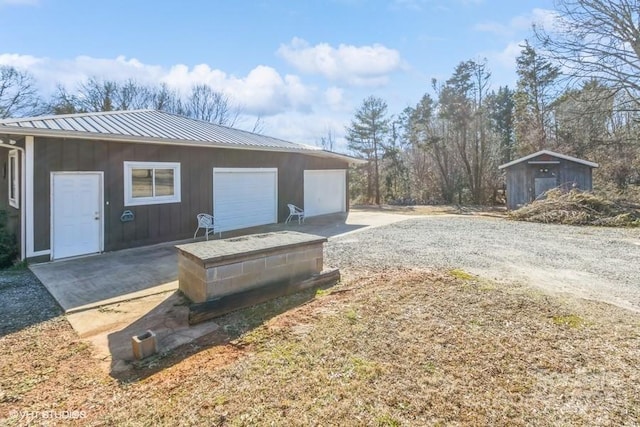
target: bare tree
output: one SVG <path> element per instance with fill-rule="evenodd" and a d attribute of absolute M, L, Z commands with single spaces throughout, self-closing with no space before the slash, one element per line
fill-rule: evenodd
<path fill-rule="evenodd" d="M 549 57 L 562 67 L 563 72 L 579 83 L 586 80 L 596 79 L 607 86 L 630 93 L 634 104 L 633 108 L 637 109 L 640 105 L 640 19 L 640 3 L 636 0 L 556 0 L 557 18 L 550 28 L 534 27 L 536 35 Z"/>
<path fill-rule="evenodd" d="M 151 97 L 151 108 L 176 114 L 182 115 L 186 115 L 185 108 L 178 94 L 175 90 L 171 90 L 166 83 L 162 83 L 159 88 L 152 90 Z"/>
<path fill-rule="evenodd" d="M 186 107 L 187 115 L 193 118 L 227 126 L 234 126 L 239 116 L 239 111 L 232 106 L 228 96 L 221 92 L 214 90 L 206 84 L 194 85 L 186 102 Z"/>
<path fill-rule="evenodd" d="M 85 111 L 80 109 L 80 101 L 77 96 L 70 93 L 62 84 L 58 84 L 55 92 L 47 103 L 43 113 L 48 114 L 54 114 L 58 115 L 63 114 L 71 114 Z"/>
<path fill-rule="evenodd" d="M 320 139 L 320 146 L 325 150 L 329 151 L 333 151 L 335 144 L 335 136 L 332 130 L 327 128 L 327 132 L 325 136 L 321 136 Z"/>
<path fill-rule="evenodd" d="M 79 110 L 94 112 L 109 111 L 116 109 L 116 101 L 118 86 L 117 82 L 108 80 L 100 80 L 96 77 L 92 77 L 88 80 L 80 84 L 78 92 Z"/>
<path fill-rule="evenodd" d="M 251 132 L 261 134 L 264 130 L 264 121 L 261 115 L 257 116 L 252 128 Z"/>
<path fill-rule="evenodd" d="M 154 91 L 149 87 L 141 84 L 132 79 L 129 79 L 123 83 L 115 84 L 116 90 L 114 97 L 115 104 L 118 110 L 132 110 L 150 108 L 153 102 Z"/>
<path fill-rule="evenodd" d="M 40 103 L 32 76 L 11 66 L 0 66 L 0 118 L 5 118 L 15 116 L 20 116 L 31 115 L 35 113 Z"/>

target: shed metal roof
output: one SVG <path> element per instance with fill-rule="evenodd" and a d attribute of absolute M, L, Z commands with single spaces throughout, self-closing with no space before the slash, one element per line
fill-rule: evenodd
<path fill-rule="evenodd" d="M 223 148 L 269 151 L 295 152 L 323 157 L 339 158 L 351 162 L 360 162 L 360 159 L 324 150 L 314 146 L 290 142 L 284 140 L 156 110 L 129 110 L 119 111 L 85 113 L 6 119 L 0 120 L 0 132 L 15 135 L 26 135 L 60 137 L 82 139 L 90 138 L 123 142 L 142 142 L 163 144 L 209 146 Z"/>
<path fill-rule="evenodd" d="M 542 155 L 547 155 L 566 160 L 585 165 L 594 168 L 596 168 L 600 166 L 596 163 L 585 160 L 562 154 L 547 150 L 542 150 L 535 153 L 520 158 L 499 166 L 499 169 L 503 169 L 529 160 Z"/>

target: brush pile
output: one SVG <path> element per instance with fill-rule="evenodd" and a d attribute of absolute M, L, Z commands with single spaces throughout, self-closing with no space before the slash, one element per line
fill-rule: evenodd
<path fill-rule="evenodd" d="M 532 222 L 553 223 L 571 225 L 589 225 L 619 227 L 629 227 L 640 226 L 640 206 L 624 202 L 615 202 L 600 196 L 576 190 L 565 192 L 559 189 L 553 189 L 545 193 L 545 197 L 508 214 L 512 219 Z"/>

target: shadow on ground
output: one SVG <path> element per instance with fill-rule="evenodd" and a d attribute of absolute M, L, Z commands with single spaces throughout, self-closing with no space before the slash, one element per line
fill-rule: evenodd
<path fill-rule="evenodd" d="M 270 319 L 291 309 L 306 303 L 314 298 L 318 288 L 304 290 L 298 293 L 282 297 L 251 307 L 233 312 L 215 319 L 193 326 L 184 330 L 187 336 L 180 336 L 186 343 L 173 348 L 176 333 L 175 327 L 186 322 L 185 318 L 188 314 L 187 299 L 177 290 L 171 296 L 141 318 L 123 329 L 108 335 L 109 350 L 113 358 L 110 375 L 121 382 L 130 382 L 139 381 L 170 367 L 204 350 L 221 345 L 242 345 L 234 341 L 244 334 L 260 326 Z M 153 331 L 157 334 L 158 346 L 158 354 L 139 361 L 134 360 L 131 348 L 131 338 L 145 331 L 150 322 L 159 326 Z M 128 360 L 117 359 L 124 355 Z"/>
<path fill-rule="evenodd" d="M 4 336 L 61 315 L 64 311 L 32 272 L 26 269 L 0 271 L 0 338 Z"/>

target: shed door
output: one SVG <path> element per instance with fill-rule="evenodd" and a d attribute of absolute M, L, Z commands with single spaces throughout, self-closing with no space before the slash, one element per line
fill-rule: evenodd
<path fill-rule="evenodd" d="M 213 168 L 213 211 L 215 228 L 216 232 L 232 230 L 273 223 L 277 223 L 277 169 L 273 168 L 247 169 L 243 168 Z"/>
<path fill-rule="evenodd" d="M 102 247 L 102 172 L 81 172 L 75 173 L 53 172 L 51 183 L 51 211 L 52 215 L 51 224 L 52 259 L 57 259 L 100 252 Z"/>
<path fill-rule="evenodd" d="M 539 197 L 540 195 L 549 190 L 557 187 L 557 181 L 555 177 L 549 178 L 534 178 L 535 194 L 535 198 Z"/>
<path fill-rule="evenodd" d="M 345 212 L 346 208 L 346 170 L 304 170 L 304 206 L 305 216 L 310 217 L 325 214 L 341 212 Z"/>

